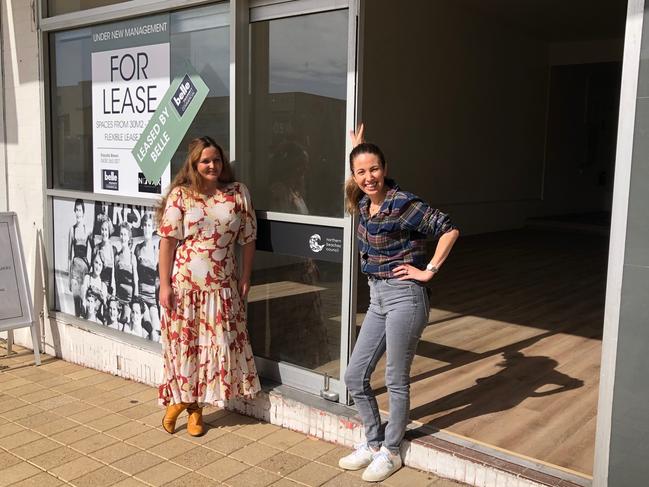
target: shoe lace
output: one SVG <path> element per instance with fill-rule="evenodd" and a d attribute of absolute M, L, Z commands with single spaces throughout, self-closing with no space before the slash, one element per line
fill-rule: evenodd
<path fill-rule="evenodd" d="M 375 453 L 373 457 L 372 466 L 375 468 L 382 464 L 390 468 L 394 465 L 393 464 L 389 453 L 383 450 L 378 451 L 380 452 Z"/>
<path fill-rule="evenodd" d="M 372 452 L 370 448 L 367 443 L 359 443 L 354 445 L 354 451 L 352 454 L 355 456 L 361 455 L 368 451 Z"/>

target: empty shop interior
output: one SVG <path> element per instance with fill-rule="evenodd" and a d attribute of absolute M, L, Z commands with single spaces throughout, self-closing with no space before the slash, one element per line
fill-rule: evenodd
<path fill-rule="evenodd" d="M 386 154 L 389 174 L 403 187 L 451 215 L 463 233 L 447 263 L 431 284 L 430 324 L 424 331 L 411 372 L 411 419 L 421 424 L 424 431 L 442 430 L 454 436 L 490 446 L 515 457 L 530 458 L 587 479 L 592 475 L 608 247 L 626 7 L 626 1 L 518 2 L 512 0 L 411 2 L 407 10 L 388 0 L 365 2 L 360 105 L 368 140 L 378 143 Z M 388 407 L 381 362 L 372 380 L 382 408 Z M 359 275 L 357 318 L 359 325 L 368 303 L 367 286 Z"/>
<path fill-rule="evenodd" d="M 358 65 L 360 72 L 357 101 L 348 96 L 347 10 L 252 22 L 250 32 L 250 153 L 236 170 L 252 191 L 258 211 L 301 214 L 300 223 L 321 222 L 311 216 L 342 220 L 342 172 L 331 168 L 344 156 L 346 104 L 357 102 L 368 140 L 379 144 L 387 156 L 389 174 L 403 187 L 451 215 L 463 233 L 447 263 L 431 283 L 431 319 L 419 345 L 411 374 L 411 416 L 424 434 L 439 431 L 515 458 L 527 458 L 587 480 L 592 475 L 609 234 L 627 1 L 612 0 L 519 2 L 512 0 L 412 0 L 408 2 L 374 0 L 362 2 Z M 342 263 L 261 250 L 257 254 L 249 303 L 249 325 L 255 356 L 340 379 L 341 344 L 346 330 L 341 283 L 346 275 Z M 194 125 L 228 142 L 228 101 L 217 81 L 228 77 L 228 28 L 205 14 L 218 10 L 212 5 L 171 15 L 180 32 L 172 34 L 172 52 L 179 56 L 190 54 L 214 71 L 204 75 L 214 91 Z M 305 176 L 293 168 L 279 172 L 269 150 L 290 134 L 312 153 L 309 181 L 273 180 L 273 175 Z M 71 158 L 72 149 L 60 143 L 72 171 L 55 173 L 55 188 L 89 191 L 89 137 L 83 157 Z M 58 87 L 57 104 L 73 107 L 72 123 L 91 109 L 78 90 L 90 87 L 85 78 L 74 88 Z M 304 57 L 325 74 L 314 82 L 284 78 Z M 306 186 L 303 202 L 273 202 L 273 186 Z M 361 324 L 369 299 L 364 277 L 357 275 L 357 325 Z M 381 362 L 372 380 L 382 409 L 388 409 Z M 197 17 L 211 24 L 210 37 L 193 31 L 185 20 Z M 321 59 L 312 55 L 314 32 L 329 34 Z M 55 136 L 52 151 L 60 150 Z"/>

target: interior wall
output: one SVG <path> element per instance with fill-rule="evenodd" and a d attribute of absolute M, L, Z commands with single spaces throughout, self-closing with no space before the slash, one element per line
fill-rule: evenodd
<path fill-rule="evenodd" d="M 563 42 L 550 42 L 548 45 L 548 56 L 549 64 L 554 66 L 561 65 L 571 65 L 593 63 L 621 62 L 621 56 L 624 46 L 624 38 L 616 38 L 614 39 L 608 39 L 581 41 Z"/>
<path fill-rule="evenodd" d="M 552 66 L 551 72 L 546 143 L 543 200 L 539 209 L 539 214 L 548 215 L 606 212 L 611 209 L 619 100 L 621 65 L 616 62 Z"/>
<path fill-rule="evenodd" d="M 389 172 L 402 187 L 427 199 L 430 203 L 450 212 L 465 234 L 499 230 L 519 226 L 541 196 L 548 78 L 547 51 L 544 43 L 524 36 L 508 25 L 494 26 L 494 20 L 448 0 L 408 2 L 408 8 L 389 0 L 375 0 L 366 3 L 364 54 L 363 113 L 369 140 L 379 143 L 387 155 Z"/>
<path fill-rule="evenodd" d="M 451 214 L 465 235 L 522 227 L 529 217 L 606 209 L 610 204 L 612 168 L 604 179 L 597 164 L 584 168 L 584 162 L 575 159 L 571 141 L 556 136 L 573 129 L 565 124 L 553 132 L 547 130 L 550 117 L 566 118 L 559 110 L 572 110 L 571 116 L 577 117 L 583 106 L 551 104 L 551 96 L 584 96 L 590 81 L 582 75 L 578 81 L 557 87 L 553 65 L 581 65 L 613 61 L 621 56 L 621 43 L 617 40 L 598 40 L 574 42 L 548 42 L 533 37 L 517 25 L 449 0 L 413 0 L 405 6 L 390 0 L 374 0 L 366 3 L 363 66 L 362 105 L 368 140 L 377 142 L 387 155 L 390 174 L 401 186 Z M 571 174 L 569 181 L 564 180 L 563 173 Z"/>

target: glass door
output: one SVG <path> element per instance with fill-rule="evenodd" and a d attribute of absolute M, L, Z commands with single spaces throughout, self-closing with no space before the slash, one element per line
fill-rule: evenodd
<path fill-rule="evenodd" d="M 355 19 L 350 19 L 350 8 L 340 8 L 341 2 L 295 1 L 250 9 L 249 42 L 249 97 L 247 101 L 247 152 L 242 169 L 260 219 L 257 249 L 248 306 L 248 323 L 253 349 L 261 375 L 332 400 L 345 399 L 340 378 L 348 355 L 350 256 L 350 225 L 343 209 L 343 189 L 346 155 L 349 149 L 346 135 L 353 124 L 353 89 L 355 82 Z"/>

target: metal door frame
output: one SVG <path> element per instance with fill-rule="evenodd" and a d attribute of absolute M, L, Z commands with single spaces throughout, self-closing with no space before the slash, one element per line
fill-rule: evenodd
<path fill-rule="evenodd" d="M 286 362 L 255 356 L 260 375 L 313 394 L 319 394 L 325 388 L 338 395 L 338 402 L 347 403 L 347 392 L 342 378 L 345 372 L 352 345 L 352 325 L 355 321 L 356 289 L 355 277 L 356 273 L 356 249 L 353 229 L 354 218 L 347 214 L 340 218 L 292 214 L 269 211 L 257 211 L 258 218 L 272 221 L 296 223 L 335 227 L 343 229 L 343 245 L 340 347 L 340 379 L 328 378 L 328 385 L 323 374 Z M 358 78 L 358 38 L 359 0 L 297 0 L 288 2 L 273 0 L 253 0 L 249 2 L 247 12 L 242 12 L 236 29 L 239 34 L 239 42 L 247 44 L 238 46 L 247 56 L 239 58 L 239 82 L 237 86 L 245 96 L 233 97 L 238 98 L 237 107 L 241 124 L 236 125 L 237 141 L 240 148 L 249 147 L 246 140 L 247 134 L 243 121 L 249 105 L 249 92 L 244 91 L 245 87 L 249 87 L 248 68 L 242 60 L 248 61 L 249 25 L 255 22 L 265 21 L 344 9 L 348 10 L 347 85 L 346 102 L 346 134 L 355 126 L 358 110 L 357 102 Z M 351 146 L 350 140 L 346 140 L 345 151 L 349 153 Z M 346 158 L 343 158 L 343 174 L 347 174 Z M 340 197 L 345 198 L 341 191 Z"/>

